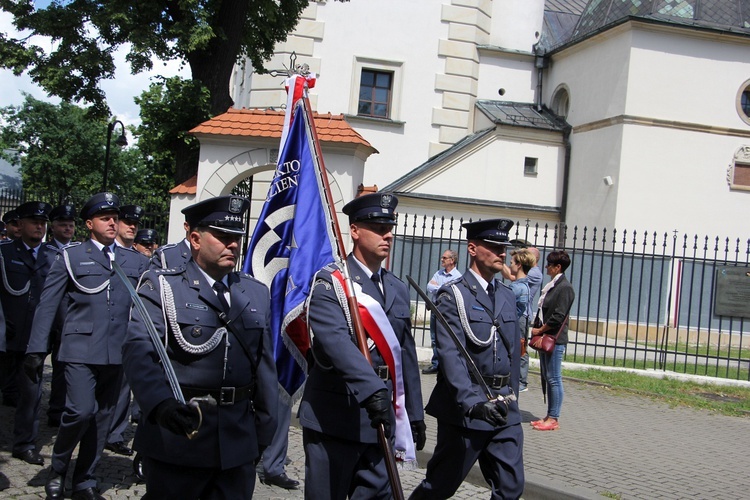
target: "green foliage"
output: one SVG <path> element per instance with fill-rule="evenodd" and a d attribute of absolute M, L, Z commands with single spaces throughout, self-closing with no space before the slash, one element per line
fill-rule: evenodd
<path fill-rule="evenodd" d="M 140 106 L 142 125 L 137 128 L 136 133 L 139 137 L 139 146 L 144 155 L 151 158 L 152 164 L 164 174 L 169 174 L 176 161 L 175 154 L 179 147 L 184 147 L 196 153 L 199 148 L 199 141 L 184 129 L 187 124 L 196 125 L 210 118 L 210 91 L 199 82 L 192 80 L 185 80 L 178 77 L 172 77 L 153 84 L 134 101 Z"/>
<path fill-rule="evenodd" d="M 27 94 L 22 105 L 0 108 L 0 147 L 6 160 L 21 164 L 21 172 L 24 189 L 35 193 L 44 199 L 60 204 L 65 199 L 84 200 L 101 189 L 104 167 L 108 121 L 104 119 L 92 119 L 89 110 L 64 102 L 58 105 L 38 100 Z M 127 194 L 127 199 L 138 200 L 154 197 L 154 193 L 161 194 L 155 202 L 164 209 L 168 202 L 168 190 L 171 185 L 171 173 L 158 170 L 143 154 L 137 144 L 122 150 L 114 145 L 113 139 L 110 150 L 109 184 L 118 195 Z"/>
<path fill-rule="evenodd" d="M 0 66 L 12 69 L 17 75 L 28 70 L 32 79 L 50 93 L 68 101 L 76 102 L 81 100 L 91 103 L 98 116 L 108 116 L 108 108 L 99 85 L 100 80 L 113 78 L 115 68 L 113 53 L 120 45 L 129 44 L 127 59 L 134 74 L 152 68 L 152 60 L 180 60 L 190 65 L 193 79 L 201 81 L 210 91 L 212 102 L 211 111 L 215 114 L 225 111 L 231 104 L 228 85 L 232 67 L 238 57 L 247 54 L 255 68 L 262 70 L 264 61 L 269 59 L 276 43 L 285 40 L 288 32 L 292 30 L 309 0 L 156 0 L 146 2 L 138 0 L 98 1 L 93 0 L 55 1 L 43 9 L 36 9 L 32 0 L 0 0 L 0 9 L 13 14 L 15 28 L 55 43 L 34 44 L 29 37 L 14 39 L 0 33 Z"/>

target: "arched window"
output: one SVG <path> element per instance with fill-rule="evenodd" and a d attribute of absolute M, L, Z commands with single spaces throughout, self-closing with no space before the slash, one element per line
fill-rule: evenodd
<path fill-rule="evenodd" d="M 569 92 L 566 86 L 560 85 L 553 94 L 551 110 L 558 116 L 564 119 L 568 116 L 570 101 Z"/>

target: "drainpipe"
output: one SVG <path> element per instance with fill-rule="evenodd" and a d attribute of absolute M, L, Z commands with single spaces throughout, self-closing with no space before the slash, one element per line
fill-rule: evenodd
<path fill-rule="evenodd" d="M 570 169 L 571 147 L 570 136 L 572 131 L 572 127 L 566 124 L 565 128 L 563 130 L 563 141 L 565 150 L 564 157 L 564 164 L 563 181 L 560 214 L 561 225 L 566 224 L 567 214 L 567 204 L 569 183 Z"/>
<path fill-rule="evenodd" d="M 536 102 L 535 106 L 537 111 L 541 111 L 542 107 L 543 74 L 543 70 L 548 66 L 548 59 L 543 56 L 539 42 L 533 45 L 533 51 L 535 55 L 535 67 L 537 71 Z"/>

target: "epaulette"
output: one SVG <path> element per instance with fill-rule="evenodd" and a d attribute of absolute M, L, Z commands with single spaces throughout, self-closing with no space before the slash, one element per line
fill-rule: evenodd
<path fill-rule="evenodd" d="M 74 241 L 76 242 L 71 242 L 64 246 L 63 249 L 66 249 L 74 247 L 82 244 L 82 242 L 78 241 Z"/>
<path fill-rule="evenodd" d="M 497 280 L 496 281 L 498 282 L 503 286 L 508 289 L 511 290 L 512 290 L 510 286 L 507 284 L 501 281 Z"/>
<path fill-rule="evenodd" d="M 463 276 L 460 276 L 444 283 L 442 286 L 450 286 L 456 284 L 460 281 L 462 280 Z"/>
<path fill-rule="evenodd" d="M 265 286 L 265 284 L 251 275 L 247 273 L 241 272 L 237 272 L 238 276 L 242 279 L 244 278 L 262 285 Z"/>
<path fill-rule="evenodd" d="M 178 242 L 180 243 L 169 243 L 165 245 L 161 246 L 155 250 L 155 252 L 162 251 L 166 249 L 172 248 L 183 242 Z"/>
<path fill-rule="evenodd" d="M 180 274 L 184 272 L 186 268 L 185 266 L 177 266 L 179 267 L 163 269 L 162 268 L 154 269 L 150 269 L 149 271 L 157 275 L 175 275 Z"/>
<path fill-rule="evenodd" d="M 5 239 L 7 240 L 0 241 L 0 245 L 10 244 L 11 243 L 16 240 L 9 239 Z"/>

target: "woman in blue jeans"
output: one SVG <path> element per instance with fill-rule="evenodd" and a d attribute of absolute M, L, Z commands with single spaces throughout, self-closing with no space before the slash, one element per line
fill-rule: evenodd
<path fill-rule="evenodd" d="M 570 265 L 570 258 L 565 251 L 554 251 L 547 255 L 547 262 L 546 271 L 552 280 L 542 289 L 535 325 L 540 325 L 532 329 L 532 336 L 547 333 L 554 335 L 558 333 L 556 341 L 555 350 L 551 353 L 540 352 L 540 365 L 542 374 L 546 384 L 548 405 L 547 416 L 541 420 L 532 421 L 531 425 L 537 430 L 548 431 L 559 429 L 559 420 L 563 397 L 563 390 L 561 370 L 562 362 L 568 340 L 567 318 L 576 294 L 563 273 Z"/>

